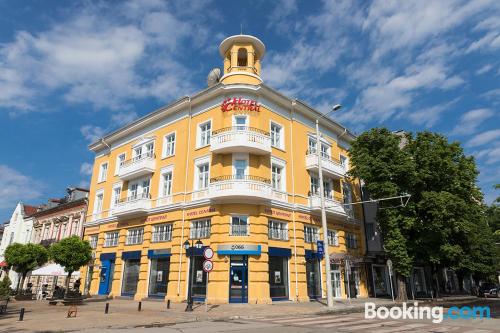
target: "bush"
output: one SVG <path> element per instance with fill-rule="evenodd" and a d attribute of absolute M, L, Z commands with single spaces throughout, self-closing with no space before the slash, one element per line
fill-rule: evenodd
<path fill-rule="evenodd" d="M 10 287 L 11 283 L 11 281 L 7 274 L 0 282 L 0 298 L 2 299 L 6 298 L 10 296 L 12 291 Z"/>

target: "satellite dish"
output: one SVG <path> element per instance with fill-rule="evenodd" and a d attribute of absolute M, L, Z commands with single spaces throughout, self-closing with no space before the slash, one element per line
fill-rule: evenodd
<path fill-rule="evenodd" d="M 209 73 L 207 77 L 207 85 L 210 87 L 218 83 L 220 79 L 221 74 L 221 70 L 218 68 L 213 68 Z"/>

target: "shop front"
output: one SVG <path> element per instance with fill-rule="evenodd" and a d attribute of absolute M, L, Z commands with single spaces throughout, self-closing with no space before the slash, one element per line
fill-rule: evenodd
<path fill-rule="evenodd" d="M 322 297 L 321 288 L 321 273 L 320 264 L 322 257 L 316 252 L 310 250 L 306 250 L 305 253 L 306 264 L 307 286 L 308 297 L 313 300 L 317 299 Z"/>
<path fill-rule="evenodd" d="M 226 255 L 230 257 L 229 284 L 229 303 L 248 303 L 248 289 L 249 285 L 248 281 L 248 256 L 254 255 L 259 256 L 261 253 L 261 245 L 245 244 L 226 244 L 218 246 L 217 251 L 218 255 Z"/>
<path fill-rule="evenodd" d="M 331 271 L 331 277 L 332 283 L 333 289 L 332 287 L 333 297 L 337 298 L 341 298 L 342 296 L 342 292 L 341 283 L 342 285 L 341 278 L 341 269 L 339 264 L 337 263 L 331 263 L 330 267 Z"/>
<path fill-rule="evenodd" d="M 154 298 L 164 298 L 167 293 L 167 288 L 169 280 L 170 258 L 171 256 L 170 249 L 163 249 L 161 250 L 148 250 L 148 258 L 150 261 L 150 268 L 149 279 L 148 296 Z"/>
<path fill-rule="evenodd" d="M 192 297 L 194 301 L 205 301 L 206 297 L 207 289 L 207 273 L 203 269 L 203 263 L 205 260 L 203 256 L 203 248 L 199 249 L 191 247 L 187 251 L 186 253 L 189 258 L 189 277 L 188 281 L 191 281 L 192 284 L 191 289 Z"/>
<path fill-rule="evenodd" d="M 99 283 L 98 295 L 108 295 L 111 290 L 111 283 L 113 279 L 114 270 L 116 257 L 116 253 L 105 253 L 100 255 L 100 259 L 101 263 L 99 278 L 100 278 Z"/>
<path fill-rule="evenodd" d="M 270 292 L 270 296 L 273 301 L 288 300 L 289 298 L 289 286 L 288 265 L 289 259 L 291 256 L 291 250 L 285 248 L 269 247 L 269 276 Z"/>
<path fill-rule="evenodd" d="M 374 289 L 374 296 L 376 297 L 387 296 L 391 296 L 389 273 L 386 265 L 373 264 L 372 269 Z"/>
<path fill-rule="evenodd" d="M 122 253 L 122 258 L 124 267 L 123 276 L 122 288 L 121 293 L 122 296 L 129 296 L 133 297 L 137 291 L 137 285 L 139 280 L 140 264 L 141 251 L 130 251 Z"/>

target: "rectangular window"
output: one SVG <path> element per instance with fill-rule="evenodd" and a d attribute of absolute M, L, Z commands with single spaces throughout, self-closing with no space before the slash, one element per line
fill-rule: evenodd
<path fill-rule="evenodd" d="M 282 176 L 283 171 L 283 167 L 279 165 L 275 164 L 272 164 L 272 185 L 273 189 L 280 191 L 283 189 Z"/>
<path fill-rule="evenodd" d="M 172 224 L 163 224 L 161 225 L 157 225 L 153 226 L 152 238 L 152 242 L 161 242 L 170 241 L 172 238 Z"/>
<path fill-rule="evenodd" d="M 113 231 L 115 232 L 109 232 L 105 233 L 105 242 L 104 246 L 107 247 L 111 247 L 116 246 L 118 245 L 119 233 L 118 231 Z"/>
<path fill-rule="evenodd" d="M 311 176 L 310 179 L 310 189 L 311 195 L 318 195 L 319 193 L 319 183 L 318 178 Z"/>
<path fill-rule="evenodd" d="M 103 192 L 96 194 L 96 199 L 95 204 L 94 213 L 98 213 L 102 212 L 103 206 Z"/>
<path fill-rule="evenodd" d="M 339 246 L 338 235 L 337 231 L 333 230 L 329 230 L 327 231 L 328 237 L 328 241 L 329 245 L 334 246 Z"/>
<path fill-rule="evenodd" d="M 170 171 L 162 174 L 162 188 L 161 193 L 163 197 L 172 195 L 172 171 Z"/>
<path fill-rule="evenodd" d="M 164 144 L 164 152 L 163 157 L 167 157 L 172 156 L 175 154 L 175 133 L 173 133 L 166 136 L 165 135 Z"/>
<path fill-rule="evenodd" d="M 346 169 L 348 169 L 348 158 L 346 156 L 342 155 L 340 155 L 340 162 L 342 166 Z"/>
<path fill-rule="evenodd" d="M 121 185 L 120 185 L 113 187 L 113 194 L 111 203 L 111 207 L 113 207 L 118 203 L 119 203 L 121 195 Z"/>
<path fill-rule="evenodd" d="M 343 188 L 343 198 L 344 208 L 349 218 L 353 219 L 354 217 L 354 212 L 352 204 L 352 188 L 351 184 L 347 182 L 343 182 L 342 186 Z"/>
<path fill-rule="evenodd" d="M 287 223 L 274 220 L 269 220 L 268 225 L 268 235 L 270 239 L 283 240 L 288 240 L 288 225 Z"/>
<path fill-rule="evenodd" d="M 366 237 L 373 240 L 373 239 L 375 236 L 375 231 L 374 224 L 372 223 L 367 223 L 365 226 Z"/>
<path fill-rule="evenodd" d="M 99 173 L 98 182 L 102 182 L 106 181 L 107 177 L 108 165 L 108 163 L 104 163 L 100 165 L 100 169 Z"/>
<path fill-rule="evenodd" d="M 130 200 L 134 200 L 137 199 L 138 189 L 139 186 L 138 183 L 133 183 L 129 185 L 129 195 L 128 199 Z"/>
<path fill-rule="evenodd" d="M 283 147 L 282 128 L 280 125 L 273 123 L 271 123 L 271 145 L 278 148 L 282 149 Z"/>
<path fill-rule="evenodd" d="M 329 151 L 329 147 L 327 145 L 321 144 L 321 156 L 327 158 L 331 157 L 330 156 Z"/>
<path fill-rule="evenodd" d="M 235 116 L 235 124 L 236 130 L 243 131 L 241 130 L 246 130 L 247 126 L 247 117 L 245 116 Z"/>
<path fill-rule="evenodd" d="M 135 228 L 133 229 L 129 229 L 127 232 L 126 245 L 129 245 L 142 244 L 143 240 L 144 230 L 143 228 Z"/>
<path fill-rule="evenodd" d="M 210 237 L 210 231 L 211 223 L 210 219 L 203 219 L 205 220 L 192 221 L 191 223 L 190 234 L 190 238 L 193 239 L 197 239 L 206 238 Z"/>
<path fill-rule="evenodd" d="M 316 152 L 316 140 L 312 138 L 309 137 L 308 142 L 308 153 L 311 154 L 315 154 Z"/>
<path fill-rule="evenodd" d="M 319 230 L 317 227 L 309 226 L 304 226 L 304 241 L 307 243 L 315 243 L 319 238 Z"/>
<path fill-rule="evenodd" d="M 143 180 L 142 185 L 142 198 L 149 198 L 150 188 L 150 179 L 146 179 L 148 180 Z"/>
<path fill-rule="evenodd" d="M 154 143 L 152 142 L 147 144 L 146 145 L 146 157 L 150 158 L 154 157 Z"/>
<path fill-rule="evenodd" d="M 357 241 L 357 236 L 353 234 L 347 233 L 346 234 L 346 247 L 350 249 L 357 249 L 358 246 Z"/>
<path fill-rule="evenodd" d="M 198 170 L 198 190 L 204 189 L 208 188 L 209 182 L 209 166 L 208 162 L 197 166 Z"/>
<path fill-rule="evenodd" d="M 230 235 L 233 236 L 245 236 L 249 235 L 249 233 L 248 216 L 232 216 L 231 219 L 231 224 Z"/>
<path fill-rule="evenodd" d="M 210 144 L 211 128 L 211 122 L 206 122 L 204 123 L 199 125 L 199 147 L 202 147 Z"/>
<path fill-rule="evenodd" d="M 117 157 L 115 169 L 115 175 L 119 173 L 119 170 L 122 165 L 125 161 L 126 155 L 127 154 L 123 153 L 117 156 Z"/>
<path fill-rule="evenodd" d="M 92 249 L 96 249 L 97 247 L 98 239 L 98 235 L 90 235 L 89 240 L 90 246 Z"/>
<path fill-rule="evenodd" d="M 324 179 L 323 184 L 324 194 L 325 198 L 330 199 L 332 199 L 332 187 L 330 181 L 326 180 L 326 182 Z"/>

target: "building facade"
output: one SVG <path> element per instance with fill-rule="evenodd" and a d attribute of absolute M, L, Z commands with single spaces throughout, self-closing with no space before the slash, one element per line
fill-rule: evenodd
<path fill-rule="evenodd" d="M 30 242 L 33 225 L 33 220 L 32 215 L 36 212 L 37 208 L 33 206 L 23 204 L 21 201 L 16 206 L 9 221 L 4 224 L 4 230 L 2 239 L 0 245 L 0 266 L 2 269 L 0 272 L 0 279 L 3 279 L 4 274 L 8 274 L 11 281 L 11 287 L 16 287 L 21 275 L 12 270 L 9 270 L 4 255 L 6 248 L 11 244 L 16 243 L 25 244 Z"/>
<path fill-rule="evenodd" d="M 349 204 L 360 200 L 360 183 L 347 180 L 349 143 L 354 139 L 353 133 L 330 119 L 321 119 L 320 126 L 322 136 L 318 144 L 315 135 L 315 120 L 322 115 L 301 101 L 288 98 L 265 85 L 261 78 L 261 62 L 265 53 L 264 43 L 252 36 L 240 35 L 226 38 L 219 47 L 224 66 L 222 76 L 216 71 L 210 72 L 208 89 L 165 106 L 89 145 L 95 155 L 84 235 L 94 249 L 94 261 L 82 270 L 82 288 L 91 295 L 128 296 L 138 300 L 146 298 L 161 298 L 177 301 L 185 301 L 191 277 L 193 297 L 213 304 L 233 302 L 264 303 L 281 300 L 306 301 L 326 296 L 325 267 L 316 241 L 322 238 L 319 192 L 317 148 L 321 152 L 326 204 L 334 297 L 367 297 L 366 269 L 362 263 L 365 250 L 361 206 Z M 214 250 L 213 269 L 208 275 L 204 271 L 202 249 L 183 249 L 186 241 L 191 245 L 198 241 Z M 345 266 L 346 258 L 352 263 L 349 270 Z"/>
<path fill-rule="evenodd" d="M 33 219 L 33 229 L 31 239 L 31 243 L 40 244 L 47 247 L 54 243 L 71 236 L 83 237 L 83 227 L 88 207 L 88 196 L 89 190 L 80 188 L 70 187 L 66 189 L 67 195 L 62 198 L 55 199 L 51 199 L 44 205 L 39 206 L 36 213 L 31 216 Z M 67 278 L 63 268 L 50 262 L 44 266 L 32 271 L 26 283 L 31 283 L 33 292 L 36 293 L 41 289 L 43 285 L 46 285 L 46 291 L 50 294 L 54 289 L 56 285 L 60 286 L 64 286 Z M 75 272 L 72 276 L 72 282 L 79 277 L 79 272 Z"/>

